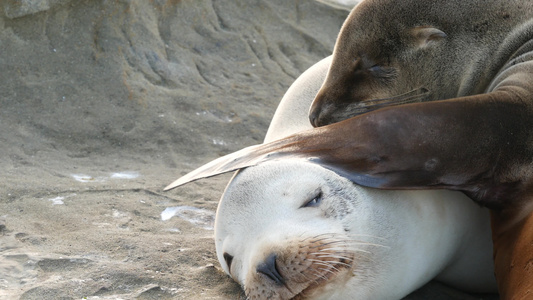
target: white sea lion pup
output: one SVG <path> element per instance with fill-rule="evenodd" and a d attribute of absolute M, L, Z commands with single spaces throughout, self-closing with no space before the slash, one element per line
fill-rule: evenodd
<path fill-rule="evenodd" d="M 239 171 L 228 185 L 217 210 L 215 234 L 217 256 L 225 272 L 241 284 L 249 299 L 401 299 L 434 278 L 459 289 L 477 292 L 494 292 L 496 288 L 493 271 L 490 229 L 487 211 L 477 206 L 459 192 L 439 191 L 387 191 L 364 188 L 317 164 L 297 159 L 281 159 L 267 162 Z M 329 57 L 306 71 L 288 90 L 276 112 L 266 138 L 267 142 L 311 127 L 307 116 L 308 108 L 325 76 L 330 62 Z"/>

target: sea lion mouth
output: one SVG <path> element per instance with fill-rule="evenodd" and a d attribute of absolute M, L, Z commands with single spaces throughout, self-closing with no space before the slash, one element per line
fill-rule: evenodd
<path fill-rule="evenodd" d="M 334 234 L 321 234 L 314 236 L 296 240 L 297 243 L 291 243 L 291 247 L 278 250 L 273 261 L 269 261 L 270 255 L 263 261 L 271 267 L 272 272 L 266 272 L 260 263 L 261 269 L 252 269 L 249 276 L 242 285 L 248 299 L 264 299 L 269 298 L 293 300 L 301 300 L 319 297 L 321 298 L 338 293 L 352 278 L 358 274 L 371 259 L 372 254 L 367 247 L 380 245 L 357 240 L 349 240 Z M 278 274 L 271 277 L 270 273 Z M 275 277 L 282 279 L 277 281 Z"/>
<path fill-rule="evenodd" d="M 306 277 L 310 279 L 307 286 L 303 287 L 301 291 L 289 299 L 293 300 L 300 300 L 307 299 L 322 288 L 326 288 L 326 286 L 337 280 L 343 281 L 351 276 L 347 276 L 352 273 L 357 257 L 356 253 L 340 248 L 335 248 L 344 241 L 332 241 L 323 244 L 320 247 L 326 246 L 326 248 L 320 249 L 315 259 L 310 259 L 314 262 L 313 267 L 305 271 L 313 270 Z"/>
<path fill-rule="evenodd" d="M 305 288 L 299 293 L 293 296 L 290 300 L 302 300 L 306 299 L 311 295 L 317 290 L 326 285 L 332 280 L 339 276 L 342 270 L 350 271 L 352 267 L 351 262 L 347 261 L 346 262 L 340 261 L 334 265 L 331 265 L 329 269 L 324 269 L 323 273 L 319 277 L 314 279 L 312 283 Z"/>
<path fill-rule="evenodd" d="M 349 109 L 351 110 L 352 117 L 358 115 L 376 110 L 385 107 L 390 106 L 394 106 L 424 101 L 424 98 L 428 96 L 429 90 L 423 87 L 396 96 L 385 98 L 366 100 L 361 101 Z"/>

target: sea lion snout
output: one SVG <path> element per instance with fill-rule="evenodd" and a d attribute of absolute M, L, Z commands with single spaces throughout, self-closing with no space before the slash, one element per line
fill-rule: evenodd
<path fill-rule="evenodd" d="M 368 86 L 362 83 L 357 87 L 357 80 L 345 80 L 345 82 L 352 82 L 353 89 L 343 87 L 348 84 L 346 83 L 336 84 L 332 86 L 324 85 L 318 92 L 313 101 L 309 111 L 309 120 L 313 127 L 320 127 L 341 121 L 357 115 L 366 112 L 364 99 L 369 98 Z"/>
<path fill-rule="evenodd" d="M 317 102 L 319 101 L 315 96 L 315 101 L 314 99 L 313 104 L 310 108 L 309 115 L 309 120 L 312 126 L 315 127 L 319 127 L 320 125 L 319 121 L 320 117 L 321 109 L 317 108 Z"/>
<path fill-rule="evenodd" d="M 287 241 L 284 246 L 280 247 L 274 252 L 268 253 L 258 261 L 254 263 L 246 276 L 244 288 L 249 299 L 303 299 L 313 298 L 313 294 L 318 293 L 329 285 L 340 286 L 352 277 L 353 269 L 356 260 L 362 262 L 364 258 L 357 257 L 355 252 L 351 249 L 353 242 L 345 240 L 334 234 L 324 234 L 315 236 Z"/>
<path fill-rule="evenodd" d="M 335 123 L 365 113 L 382 108 L 386 107 L 427 101 L 431 94 L 427 88 L 421 87 L 395 96 L 385 97 L 378 97 L 365 100 L 360 100 L 349 103 L 338 101 L 332 101 L 332 99 L 328 99 L 327 91 L 320 90 L 315 99 L 310 109 L 309 116 L 310 123 L 315 127 L 319 127 Z"/>
<path fill-rule="evenodd" d="M 264 275 L 273 281 L 278 285 L 282 285 L 285 283 L 285 279 L 280 273 L 278 270 L 277 264 L 276 262 L 277 256 L 275 253 L 271 253 L 265 260 L 265 261 L 257 265 L 256 269 L 257 273 L 263 274 Z"/>
<path fill-rule="evenodd" d="M 313 127 L 319 127 L 327 125 L 334 122 L 331 117 L 332 116 L 331 112 L 335 110 L 332 104 L 327 104 L 325 100 L 325 93 L 319 92 L 316 96 L 313 102 L 309 112 L 309 118 L 310 122 Z"/>

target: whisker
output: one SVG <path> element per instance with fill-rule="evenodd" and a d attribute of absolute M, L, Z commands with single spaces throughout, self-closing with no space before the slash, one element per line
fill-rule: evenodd
<path fill-rule="evenodd" d="M 370 243 L 367 241 L 360 241 L 352 239 L 348 240 L 345 236 L 338 234 L 328 234 L 330 235 L 329 239 L 334 240 L 339 242 L 356 241 L 363 243 Z M 370 238 L 384 241 L 387 239 L 382 237 L 372 235 L 360 234 L 352 234 L 353 236 L 363 238 Z M 311 238 L 315 238 L 317 239 L 312 241 L 314 242 L 318 242 L 323 240 L 327 240 L 329 238 L 322 238 L 318 239 L 318 237 L 321 237 L 326 235 L 327 234 L 323 234 L 314 237 L 310 237 L 303 240 L 301 241 L 306 241 L 310 239 Z"/>
<path fill-rule="evenodd" d="M 339 241 L 339 239 L 337 239 L 333 236 L 329 236 L 331 237 L 325 237 L 317 238 L 313 240 L 312 239 L 312 243 L 315 243 L 320 242 L 326 240 L 330 240 Z"/>
<path fill-rule="evenodd" d="M 339 234 L 333 233 L 322 233 L 324 234 L 320 234 L 313 236 L 308 236 L 300 241 L 303 242 L 307 241 L 311 239 L 317 239 L 314 241 L 313 242 L 322 240 L 330 238 L 333 238 Z M 303 233 L 299 236 L 302 236 L 306 233 Z M 326 238 L 321 238 L 324 237 Z"/>
<path fill-rule="evenodd" d="M 342 234 L 332 233 L 323 233 L 325 234 L 321 234 L 314 236 L 310 236 L 305 238 L 300 241 L 303 242 L 313 239 L 315 240 L 311 241 L 314 243 L 325 240 L 329 239 L 334 240 L 341 242 L 346 241 L 346 236 L 340 235 Z M 386 238 L 381 237 L 373 235 L 363 234 L 352 234 L 353 236 L 363 238 L 370 238 L 380 240 L 386 240 Z"/>
<path fill-rule="evenodd" d="M 326 243 L 322 243 L 316 246 L 310 247 L 309 248 L 311 249 L 319 247 L 331 245 L 333 244 L 344 243 L 344 241 L 342 240 L 333 240 L 335 241 L 331 241 Z"/>
<path fill-rule="evenodd" d="M 385 98 L 367 100 L 359 102 L 356 106 L 351 109 L 353 116 L 381 108 L 387 106 L 392 106 L 411 103 L 415 102 L 419 99 L 424 97 L 430 92 L 424 88 L 419 88 L 403 94 L 396 96 Z"/>
<path fill-rule="evenodd" d="M 372 256 L 369 252 L 367 256 L 362 256 L 360 255 L 356 258 L 351 258 L 343 256 L 334 256 L 336 255 L 329 256 L 317 257 L 317 259 L 325 262 L 334 264 L 343 263 L 350 265 L 356 262 L 357 261 L 367 260 L 371 259 Z M 309 261 L 313 261 L 312 259 L 308 259 Z"/>
<path fill-rule="evenodd" d="M 316 252 L 314 252 L 310 253 L 310 254 L 318 256 L 325 256 L 334 254 L 339 255 L 350 255 L 354 252 L 350 249 L 344 248 L 343 249 L 329 248 L 327 249 L 321 249 Z"/>
<path fill-rule="evenodd" d="M 402 94 L 395 96 L 384 98 L 367 100 L 360 102 L 363 103 L 379 103 L 377 104 L 385 103 L 389 103 L 393 101 L 395 101 L 395 102 L 408 100 L 413 98 L 417 98 L 423 96 L 428 93 L 428 90 L 424 88 L 417 88 L 419 89 L 412 90 L 403 94 Z"/>
<path fill-rule="evenodd" d="M 321 249 L 317 252 L 312 253 L 315 255 L 320 255 L 337 254 L 348 254 L 348 255 L 352 253 L 352 251 L 346 248 L 339 249 L 335 248 L 328 248 L 324 249 Z"/>
<path fill-rule="evenodd" d="M 318 267 L 317 270 L 328 272 L 332 274 L 333 274 L 337 273 L 335 272 L 329 268 L 326 269 Z M 338 273 L 338 269 L 332 268 L 335 269 Z M 324 278 L 327 279 L 327 277 Z"/>
<path fill-rule="evenodd" d="M 334 266 L 331 265 L 341 265 L 347 267 L 351 267 L 351 265 L 343 262 L 337 261 L 328 261 L 328 263 L 324 263 L 323 261 L 310 259 L 308 260 L 311 261 L 317 264 L 321 264 L 322 265 L 334 267 Z"/>
<path fill-rule="evenodd" d="M 357 246 L 372 246 L 384 248 L 390 248 L 390 246 L 380 244 L 364 242 L 354 241 L 350 241 L 350 245 Z"/>
<path fill-rule="evenodd" d="M 310 268 L 305 270 L 306 271 L 310 271 L 315 274 L 310 274 L 313 275 L 314 275 L 315 278 L 312 280 L 316 283 L 319 283 L 319 280 L 327 280 L 327 277 L 323 274 L 321 273 L 317 270 L 313 268 Z"/>
<path fill-rule="evenodd" d="M 315 257 L 320 258 L 328 258 L 343 259 L 349 261 L 353 261 L 353 259 L 344 255 L 342 255 L 334 253 L 329 253 L 331 254 L 324 254 L 314 255 Z"/>
<path fill-rule="evenodd" d="M 330 263 L 319 260 L 309 260 L 314 262 L 313 263 L 313 264 L 318 265 L 325 266 L 323 267 L 333 268 L 335 269 L 334 265 Z"/>

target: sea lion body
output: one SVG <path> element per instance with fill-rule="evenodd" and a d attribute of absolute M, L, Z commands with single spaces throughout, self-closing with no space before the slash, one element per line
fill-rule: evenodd
<path fill-rule="evenodd" d="M 288 299 L 297 296 L 304 299 L 401 299 L 433 278 L 463 290 L 481 292 L 492 292 L 496 289 L 492 271 L 491 245 L 488 212 L 475 205 L 460 193 L 444 191 L 384 191 L 364 188 L 314 163 L 292 159 L 269 162 L 239 171 L 228 185 L 218 207 L 215 228 L 215 239 L 218 258 L 225 271 L 243 286 L 249 299 Z M 265 143 L 311 127 L 307 118 L 308 108 L 326 74 L 331 58 L 326 58 L 301 75 L 286 93 L 277 110 L 268 131 Z"/>
<path fill-rule="evenodd" d="M 495 268 L 501 299 L 528 299 L 533 289 L 533 270 L 530 266 L 533 259 L 533 231 L 527 226 L 532 217 L 531 180 L 532 149 L 529 129 L 533 127 L 533 116 L 527 104 L 514 102 L 516 94 L 509 92 L 500 92 L 489 95 L 492 101 L 487 102 L 482 99 L 463 99 L 428 102 L 384 108 L 329 125 L 300 132 L 284 138 L 263 144 L 249 147 L 219 158 L 183 176 L 168 186 L 167 190 L 192 181 L 260 164 L 265 162 L 286 159 L 300 159 L 314 162 L 360 185 L 385 189 L 449 189 L 462 191 L 481 204 L 491 208 L 493 243 Z"/>

